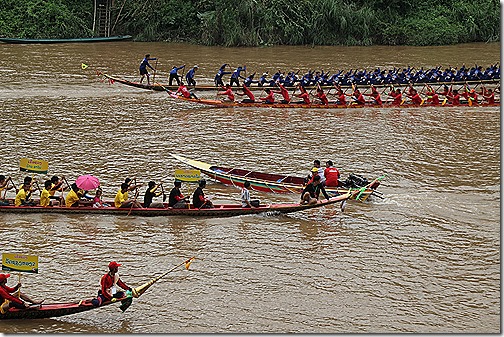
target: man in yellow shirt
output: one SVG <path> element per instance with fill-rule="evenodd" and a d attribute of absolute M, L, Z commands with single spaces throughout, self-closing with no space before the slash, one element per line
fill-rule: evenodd
<path fill-rule="evenodd" d="M 16 207 L 23 206 L 36 206 L 32 198 L 31 200 L 31 184 L 29 183 L 24 183 L 19 191 L 16 196 L 15 201 L 15 205 Z"/>
<path fill-rule="evenodd" d="M 66 207 L 78 207 L 79 205 L 80 198 L 77 193 L 79 190 L 78 186 L 77 188 L 76 182 L 71 185 L 71 189 L 67 195 L 65 201 Z"/>
<path fill-rule="evenodd" d="M 128 193 L 129 185 L 126 183 L 122 183 L 121 188 L 117 193 L 114 200 L 114 204 L 116 208 L 122 208 L 129 207 L 138 208 L 142 208 L 142 207 L 135 199 L 134 201 L 128 199 Z"/>
<path fill-rule="evenodd" d="M 61 191 L 61 192 L 65 190 L 65 187 L 62 186 L 63 182 L 64 181 L 58 178 L 60 177 L 56 176 L 53 176 L 51 179 L 51 186 L 49 190 L 50 195 L 53 196 L 54 196 L 57 191 Z"/>
<path fill-rule="evenodd" d="M 51 206 L 52 206 L 50 199 L 50 190 L 52 186 L 51 180 L 46 180 L 44 184 L 44 188 L 41 193 L 40 198 L 40 206 L 46 207 Z"/>

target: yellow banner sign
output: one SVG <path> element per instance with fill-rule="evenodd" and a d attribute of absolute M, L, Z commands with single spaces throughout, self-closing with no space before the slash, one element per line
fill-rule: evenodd
<path fill-rule="evenodd" d="M 32 255 L 15 254 L 7 253 L 2 253 L 2 270 L 7 271 L 12 271 L 34 273 L 38 273 L 38 256 Z"/>
<path fill-rule="evenodd" d="M 198 182 L 201 178 L 201 174 L 200 170 L 190 170 L 176 169 L 174 174 L 175 180 L 187 182 Z"/>
<path fill-rule="evenodd" d="M 21 158 L 20 163 L 20 171 L 26 171 L 36 173 L 46 174 L 48 171 L 48 162 L 43 160 L 37 160 L 25 158 Z"/>

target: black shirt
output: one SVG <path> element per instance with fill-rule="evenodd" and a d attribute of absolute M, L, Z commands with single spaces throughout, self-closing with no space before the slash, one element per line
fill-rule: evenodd
<path fill-rule="evenodd" d="M 203 205 L 204 201 L 199 200 L 201 195 L 203 198 L 200 198 L 202 199 L 204 199 L 204 195 L 203 189 L 200 187 L 198 187 L 195 191 L 193 195 L 193 204 L 195 208 L 199 208 Z"/>
<path fill-rule="evenodd" d="M 168 206 L 173 207 L 178 201 L 176 197 L 178 197 L 176 196 L 182 197 L 182 193 L 181 193 L 179 188 L 175 187 L 170 191 Z M 179 199 L 180 201 L 180 198 Z"/>
<path fill-rule="evenodd" d="M 320 184 L 320 183 L 315 186 L 313 183 L 309 183 L 304 189 L 301 195 L 301 197 L 307 192 L 309 192 L 311 197 L 314 198 L 319 199 L 320 192 L 322 192 L 325 198 L 328 199 L 329 199 L 329 197 L 322 184 Z"/>

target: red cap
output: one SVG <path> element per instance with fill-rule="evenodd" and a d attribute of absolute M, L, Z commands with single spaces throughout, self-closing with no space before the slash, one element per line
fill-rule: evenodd
<path fill-rule="evenodd" d="M 9 276 L 10 278 L 10 274 L 0 274 L 0 281 L 3 281 L 6 280 Z"/>
<path fill-rule="evenodd" d="M 117 263 L 118 262 L 113 261 L 111 262 L 110 262 L 108 266 L 110 270 L 111 269 L 114 269 L 122 265 Z"/>

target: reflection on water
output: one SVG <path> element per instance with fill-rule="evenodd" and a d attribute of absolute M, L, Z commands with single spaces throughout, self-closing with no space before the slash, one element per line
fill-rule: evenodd
<path fill-rule="evenodd" d="M 99 176 L 106 198 L 112 198 L 126 176 L 135 176 L 145 184 L 150 180 L 162 181 L 170 187 L 175 168 L 187 168 L 168 155 L 173 152 L 215 164 L 278 173 L 306 175 L 314 159 L 333 160 L 345 176 L 353 172 L 371 178 L 387 174 L 380 188 L 386 199 L 375 198 L 365 203 L 349 202 L 344 213 L 336 206 L 284 216 L 259 215 L 220 219 L 35 214 L 31 215 L 1 214 L 0 225 L 4 251 L 39 255 L 40 274 L 21 277 L 26 292 L 49 302 L 71 301 L 96 295 L 99 279 L 112 259 L 122 263 L 121 278 L 134 287 L 196 255 L 190 270 L 177 270 L 156 283 L 123 314 L 114 306 L 54 319 L 14 322 L 0 321 L 0 330 L 9 333 L 26 332 L 145 333 L 263 332 L 376 333 L 411 332 L 494 333 L 500 331 L 499 290 L 500 116 L 498 108 L 351 109 L 341 110 L 214 109 L 169 101 L 164 93 L 148 92 L 100 81 L 92 71 L 96 69 L 118 75 L 136 77 L 138 62 L 146 52 L 159 57 L 159 68 L 166 70 L 175 64 L 199 64 L 199 82 L 212 78 L 221 63 L 244 64 L 252 70 L 292 69 L 421 66 L 496 63 L 501 52 L 495 43 L 442 47 L 288 47 L 231 49 L 158 43 L 125 43 L 97 45 L 1 45 L 0 71 L 6 84 L 0 87 L 2 126 L 1 173 L 11 175 L 18 185 L 24 176 L 17 166 L 21 157 L 49 160 L 49 172 L 38 179 L 64 174 L 70 182 L 83 173 Z M 206 187 L 217 203 L 238 202 L 240 190 L 211 182 Z M 300 196 L 252 193 L 263 202 L 296 202 Z M 183 193 L 190 194 L 195 186 L 183 186 Z M 90 70 L 82 71 L 80 63 L 90 64 Z"/>

